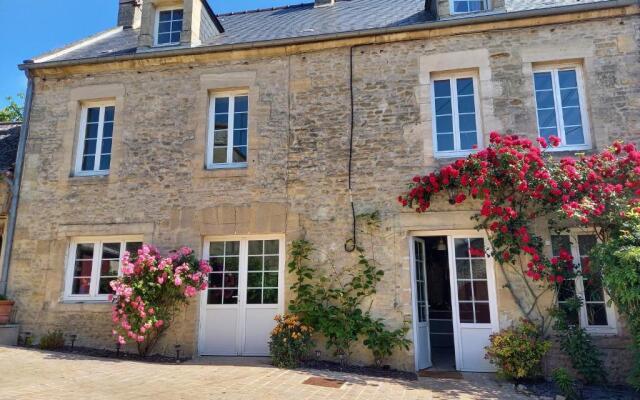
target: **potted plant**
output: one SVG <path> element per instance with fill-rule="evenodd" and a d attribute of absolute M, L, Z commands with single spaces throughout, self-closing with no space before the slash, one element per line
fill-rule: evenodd
<path fill-rule="evenodd" d="M 12 310 L 14 303 L 14 301 L 9 300 L 5 297 L 7 296 L 0 295 L 0 325 L 9 323 Z"/>

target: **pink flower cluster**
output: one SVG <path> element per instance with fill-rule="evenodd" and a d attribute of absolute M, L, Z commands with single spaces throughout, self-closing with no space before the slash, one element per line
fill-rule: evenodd
<path fill-rule="evenodd" d="M 122 268 L 123 276 L 109 283 L 114 292 L 110 299 L 115 303 L 112 309 L 112 321 L 116 327 L 111 331 L 119 344 L 124 345 L 128 340 L 142 344 L 152 335 L 158 337 L 173 319 L 177 304 L 186 303 L 188 299 L 196 296 L 199 291 L 208 290 L 208 275 L 212 269 L 206 260 L 198 261 L 192 249 L 184 247 L 173 253 L 168 257 L 163 258 L 155 247 L 144 244 L 134 258 L 126 251 L 122 259 Z"/>

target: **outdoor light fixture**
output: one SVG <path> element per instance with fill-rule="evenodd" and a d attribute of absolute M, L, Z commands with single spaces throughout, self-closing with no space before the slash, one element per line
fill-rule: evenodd
<path fill-rule="evenodd" d="M 176 344 L 174 347 L 176 352 L 176 363 L 180 363 L 180 358 L 181 346 L 180 344 Z"/>
<path fill-rule="evenodd" d="M 339 355 L 338 353 L 338 357 L 340 361 L 340 364 L 341 368 L 344 367 L 345 361 L 345 357 L 344 353 L 340 353 Z"/>
<path fill-rule="evenodd" d="M 318 360 L 319 361 L 321 356 L 321 352 L 320 350 L 316 350 L 315 352 L 316 360 Z"/>
<path fill-rule="evenodd" d="M 443 238 L 440 238 L 440 239 L 437 245 L 437 250 L 440 251 L 446 251 L 447 249 L 446 245 Z"/>

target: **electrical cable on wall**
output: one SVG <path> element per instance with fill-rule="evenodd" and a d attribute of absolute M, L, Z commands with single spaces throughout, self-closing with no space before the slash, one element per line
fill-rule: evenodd
<path fill-rule="evenodd" d="M 346 252 L 352 252 L 356 250 L 357 246 L 356 223 L 356 216 L 352 190 L 352 172 L 353 150 L 354 122 L 354 106 L 353 83 L 353 46 L 348 50 L 350 51 L 349 58 L 349 77 L 350 99 L 350 128 L 349 149 L 348 172 L 348 186 L 352 217 L 352 237 L 346 241 L 344 247 Z"/>

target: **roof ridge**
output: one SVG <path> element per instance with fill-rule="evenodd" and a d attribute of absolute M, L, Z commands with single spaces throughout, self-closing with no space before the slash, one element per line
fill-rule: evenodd
<path fill-rule="evenodd" d="M 297 4 L 272 7 L 268 8 L 254 9 L 239 11 L 217 14 L 218 17 L 230 16 L 237 15 L 241 15 L 260 12 L 280 10 L 292 8 L 297 8 L 311 5 L 315 4 L 312 2 L 305 2 Z"/>

